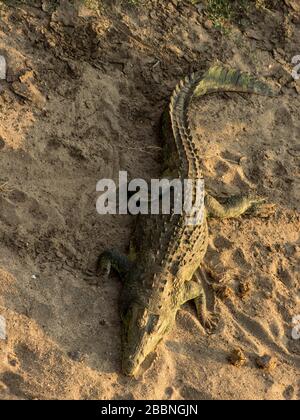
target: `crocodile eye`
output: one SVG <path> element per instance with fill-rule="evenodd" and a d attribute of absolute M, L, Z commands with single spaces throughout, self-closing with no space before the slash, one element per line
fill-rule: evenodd
<path fill-rule="evenodd" d="M 154 314 L 151 314 L 149 318 L 148 324 L 147 327 L 147 333 L 149 334 L 153 333 L 159 321 L 159 316 Z"/>

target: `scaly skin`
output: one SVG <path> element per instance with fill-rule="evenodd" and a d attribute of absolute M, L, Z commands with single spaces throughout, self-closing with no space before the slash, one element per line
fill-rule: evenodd
<path fill-rule="evenodd" d="M 123 371 L 126 375 L 135 376 L 144 360 L 151 354 L 173 325 L 178 310 L 187 301 L 194 300 L 201 323 L 208 330 L 214 328 L 218 319 L 207 311 L 205 294 L 201 279 L 200 265 L 206 253 L 208 242 L 207 216 L 224 218 L 229 217 L 238 217 L 255 205 L 259 204 L 261 200 L 249 197 L 237 197 L 222 205 L 214 198 L 206 194 L 205 206 L 206 210 L 202 222 L 197 225 L 187 225 L 186 214 L 174 215 L 140 216 L 137 224 L 133 244 L 135 257 L 133 261 L 113 250 L 104 251 L 99 258 L 99 271 L 105 269 L 107 276 L 111 268 L 118 272 L 124 283 L 121 299 L 121 316 L 123 324 L 122 342 L 123 346 Z M 192 98 L 218 92 L 238 92 L 251 93 L 273 97 L 273 93 L 268 85 L 247 74 L 221 67 L 213 67 L 205 74 L 196 73 L 188 77 L 177 86 L 171 98 L 169 112 L 163 120 L 163 132 L 165 141 L 166 167 L 169 178 L 194 179 L 193 198 L 196 191 L 196 180 L 203 178 L 200 166 L 199 154 L 189 128 L 188 113 L 189 105 Z"/>

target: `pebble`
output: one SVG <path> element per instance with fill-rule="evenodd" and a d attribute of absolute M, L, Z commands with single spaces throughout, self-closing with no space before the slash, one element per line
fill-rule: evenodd
<path fill-rule="evenodd" d="M 82 362 L 84 360 L 84 356 L 80 351 L 74 350 L 76 351 L 71 351 L 67 353 L 68 357 L 74 361 L 78 362 Z"/>
<path fill-rule="evenodd" d="M 240 368 L 244 366 L 246 364 L 247 360 L 247 359 L 244 353 L 241 349 L 234 349 L 231 354 L 228 358 L 229 363 L 238 368 Z"/>
<path fill-rule="evenodd" d="M 270 372 L 276 368 L 277 363 L 275 359 L 271 356 L 269 355 L 265 355 L 261 357 L 259 355 L 256 359 L 256 363 L 258 368 L 268 372 Z"/>
<path fill-rule="evenodd" d="M 291 400 L 293 399 L 295 394 L 295 390 L 293 386 L 291 385 L 287 387 L 283 393 L 283 397 L 287 400 Z"/>

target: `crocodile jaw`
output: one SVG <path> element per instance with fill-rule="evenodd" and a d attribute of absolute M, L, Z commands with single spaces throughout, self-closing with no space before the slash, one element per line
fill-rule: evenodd
<path fill-rule="evenodd" d="M 123 353 L 122 370 L 125 375 L 130 376 L 136 376 L 142 364 L 149 355 L 154 352 L 158 344 L 164 337 L 174 322 L 175 314 L 170 313 L 160 314 L 156 314 L 149 311 L 145 308 L 139 307 L 136 305 L 130 309 L 125 319 L 123 319 Z"/>

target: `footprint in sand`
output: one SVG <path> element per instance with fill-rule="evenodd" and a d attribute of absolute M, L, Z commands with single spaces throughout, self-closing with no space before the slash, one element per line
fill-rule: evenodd
<path fill-rule="evenodd" d="M 20 221 L 15 205 L 7 200 L 3 197 L 0 196 L 0 220 L 9 226 L 15 226 L 19 225 Z"/>
<path fill-rule="evenodd" d="M 36 199 L 32 198 L 29 201 L 29 212 L 34 219 L 39 222 L 45 222 L 48 220 L 48 216 L 47 212 L 43 209 L 43 207 Z"/>
<path fill-rule="evenodd" d="M 25 394 L 26 386 L 26 385 L 22 376 L 18 374 L 9 371 L 5 371 L 0 377 L 0 380 L 8 389 L 11 393 L 17 397 L 24 398 L 26 398 L 26 392 Z"/>
<path fill-rule="evenodd" d="M 209 400 L 213 399 L 209 395 L 198 390 L 191 386 L 187 385 L 185 385 L 180 389 L 180 393 L 182 397 L 186 400 L 195 400 L 200 401 L 205 400 Z"/>
<path fill-rule="evenodd" d="M 9 200 L 14 203 L 17 204 L 21 203 L 25 203 L 27 200 L 27 194 L 20 190 L 16 189 L 9 194 Z"/>

